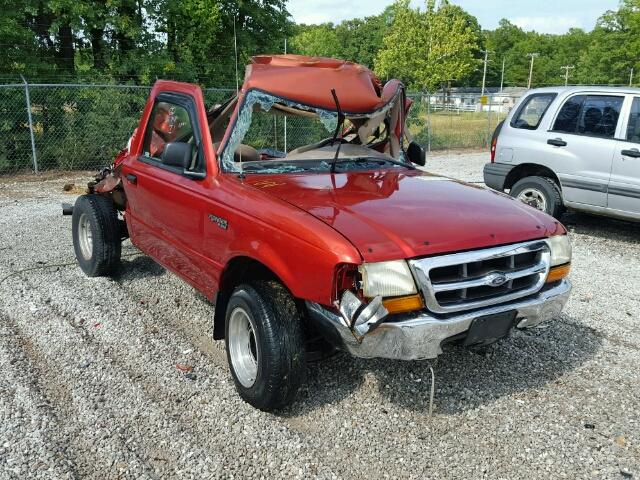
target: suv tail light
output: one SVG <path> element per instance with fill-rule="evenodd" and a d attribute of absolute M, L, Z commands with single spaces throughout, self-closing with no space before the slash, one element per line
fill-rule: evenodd
<path fill-rule="evenodd" d="M 491 163 L 495 163 L 495 159 L 497 143 L 497 134 L 492 140 L 491 144 L 490 155 L 490 159 Z"/>
<path fill-rule="evenodd" d="M 496 127 L 492 136 L 491 142 L 490 153 L 490 159 L 491 163 L 495 163 L 495 159 L 497 146 L 497 141 L 500 133 L 505 121 L 503 119 Z"/>

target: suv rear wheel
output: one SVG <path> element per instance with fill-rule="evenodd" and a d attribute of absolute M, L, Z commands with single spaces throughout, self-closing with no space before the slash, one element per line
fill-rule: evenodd
<path fill-rule="evenodd" d="M 530 176 L 521 179 L 513 185 L 510 191 L 511 196 L 523 202 L 556 218 L 560 217 L 564 210 L 560 188 L 554 181 L 546 177 L 536 176 Z"/>
<path fill-rule="evenodd" d="M 228 361 L 237 391 L 244 400 L 256 408 L 267 411 L 281 408 L 292 402 L 305 376 L 306 370 L 305 351 L 302 332 L 301 318 L 293 298 L 281 284 L 273 281 L 259 281 L 237 286 L 227 304 L 225 327 L 225 339 Z"/>

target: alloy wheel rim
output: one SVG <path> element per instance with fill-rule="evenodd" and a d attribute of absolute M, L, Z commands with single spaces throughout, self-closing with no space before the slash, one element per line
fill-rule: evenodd
<path fill-rule="evenodd" d="M 547 202 L 546 198 L 543 193 L 539 190 L 534 188 L 525 188 L 517 197 L 517 199 L 524 203 L 537 209 L 546 212 L 547 208 Z"/>
<path fill-rule="evenodd" d="M 238 380 L 245 388 L 250 388 L 255 382 L 257 377 L 259 352 L 254 327 L 249 315 L 243 307 L 236 307 L 231 313 L 229 321 L 228 342 L 231 365 Z"/>

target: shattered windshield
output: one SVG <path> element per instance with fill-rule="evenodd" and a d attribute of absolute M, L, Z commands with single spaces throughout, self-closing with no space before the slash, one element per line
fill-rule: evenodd
<path fill-rule="evenodd" d="M 339 129 L 339 134 L 334 138 L 338 125 L 338 116 L 336 112 L 304 105 L 256 90 L 252 90 L 247 93 L 232 131 L 221 156 L 223 170 L 234 172 L 273 174 L 307 172 L 328 172 L 336 159 L 335 171 L 410 167 L 405 163 L 402 155 L 395 159 L 385 151 L 385 140 L 388 136 L 387 114 L 393 106 L 392 101 L 382 109 L 367 115 L 349 115 Z"/>

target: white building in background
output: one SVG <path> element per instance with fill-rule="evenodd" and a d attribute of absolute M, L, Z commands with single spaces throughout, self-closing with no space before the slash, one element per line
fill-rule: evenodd
<path fill-rule="evenodd" d="M 445 93 L 435 93 L 429 95 L 429 101 L 432 111 L 470 112 L 489 111 L 504 113 L 508 113 L 514 106 L 518 100 L 527 89 L 523 87 L 509 87 L 505 88 L 501 91 L 497 88 L 487 88 L 485 92 L 486 100 L 486 104 L 483 104 L 480 88 L 470 88 L 456 87 Z"/>

